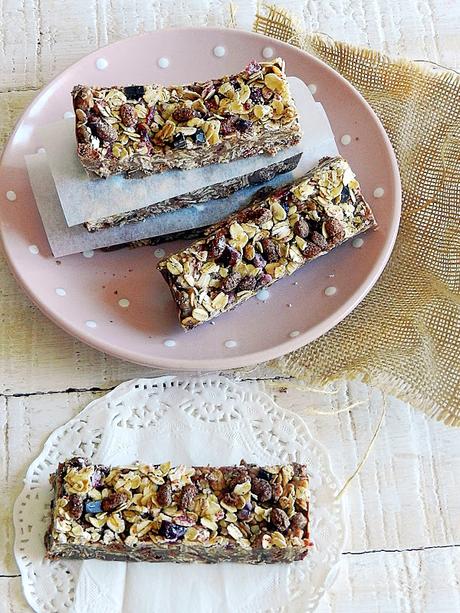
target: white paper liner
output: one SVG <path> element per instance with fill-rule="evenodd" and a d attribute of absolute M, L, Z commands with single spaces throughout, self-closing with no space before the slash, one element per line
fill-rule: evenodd
<path fill-rule="evenodd" d="M 132 204 L 133 185 L 138 185 L 141 190 L 152 180 L 158 180 L 158 175 L 138 180 L 115 177 L 105 180 L 90 180 L 83 170 L 84 180 L 70 189 L 66 178 L 61 172 L 53 177 L 54 167 L 50 172 L 49 157 L 60 159 L 52 145 L 48 144 L 48 152 L 25 156 L 32 188 L 53 255 L 59 257 L 88 250 L 112 246 L 128 242 L 206 226 L 216 222 L 246 205 L 251 197 L 262 185 L 248 187 L 224 199 L 215 200 L 149 218 L 143 221 L 130 223 L 120 227 L 108 228 L 90 234 L 82 225 L 68 226 L 61 204 L 67 208 L 72 207 L 76 209 L 87 204 L 84 192 L 108 189 L 112 193 L 111 183 L 113 179 L 124 188 L 122 199 L 118 190 L 117 200 L 129 199 Z M 314 101 L 307 87 L 300 79 L 289 77 L 291 90 L 297 102 L 304 136 L 301 142 L 302 158 L 294 173 L 281 175 L 263 185 L 277 186 L 303 174 L 316 165 L 320 158 L 327 155 L 333 156 L 338 154 L 332 130 L 322 105 Z M 255 171 L 262 155 L 244 161 L 254 165 L 250 167 L 249 172 Z M 72 141 L 66 144 L 67 157 L 75 151 L 72 126 Z M 206 169 L 232 167 L 235 163 L 209 166 Z M 61 202 L 58 194 L 59 184 L 68 204 Z M 84 169 L 74 154 L 78 174 Z M 291 148 L 284 154 L 284 160 L 298 149 Z M 135 209 L 152 203 L 151 199 L 140 205 L 138 201 Z M 64 119 L 59 125 L 69 126 L 72 122 Z M 264 167 L 275 160 L 268 156 L 270 160 L 264 161 Z M 111 215 L 114 209 L 106 209 L 106 215 Z M 188 176 L 193 171 L 179 172 Z M 131 210 L 131 203 L 125 210 Z M 112 197 L 105 194 L 104 199 Z"/>
<path fill-rule="evenodd" d="M 311 613 L 335 576 L 344 538 L 344 527 L 341 502 L 335 499 L 337 484 L 330 467 L 326 451 L 312 438 L 304 422 L 298 415 L 282 409 L 253 382 L 234 382 L 224 377 L 210 376 L 187 378 L 165 377 L 126 382 L 105 396 L 93 402 L 81 413 L 51 434 L 42 452 L 28 469 L 24 489 L 16 502 L 14 510 L 16 560 L 20 569 L 25 596 L 34 610 L 41 613 L 135 613 L 201 611 L 223 611 L 259 613 L 266 610 Z M 222 465 L 236 463 L 242 458 L 260 464 L 298 461 L 307 462 L 311 479 L 311 531 L 314 547 L 303 562 L 254 566 L 243 564 L 161 564 L 63 560 L 52 562 L 44 559 L 43 536 L 47 526 L 51 492 L 48 479 L 58 462 L 76 454 L 85 454 L 97 463 L 128 464 L 137 459 L 153 463 L 170 460 L 174 463 Z"/>
<path fill-rule="evenodd" d="M 121 213 L 135 210 L 180 195 L 190 193 L 208 186 L 224 182 L 230 179 L 248 174 L 302 151 L 301 144 L 281 151 L 274 156 L 260 155 L 223 164 L 214 164 L 186 171 L 172 170 L 142 178 L 128 180 L 122 176 L 114 176 L 104 180 L 94 178 L 90 179 L 77 156 L 75 138 L 75 119 L 69 118 L 42 127 L 38 132 L 46 152 L 66 220 L 69 226 L 80 224 L 87 220 L 95 220 Z M 293 92 L 298 107 L 306 109 L 315 104 L 311 94 L 304 84 Z"/>

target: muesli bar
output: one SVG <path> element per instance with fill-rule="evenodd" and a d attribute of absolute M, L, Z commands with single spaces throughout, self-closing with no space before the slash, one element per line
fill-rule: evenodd
<path fill-rule="evenodd" d="M 82 164 L 89 172 L 101 177 L 122 173 L 128 176 L 152 174 L 175 168 L 184 170 L 216 163 L 221 163 L 264 153 L 273 154 L 300 142 L 301 133 L 297 111 L 290 93 L 282 59 L 278 58 L 272 61 L 259 63 L 252 60 L 245 69 L 234 75 L 189 85 L 165 86 L 159 84 L 101 88 L 78 85 L 72 91 L 76 120 L 77 151 Z"/>
<path fill-rule="evenodd" d="M 213 563 L 226 561 L 256 563 L 291 562 L 305 558 L 311 544 L 309 538 L 309 483 L 306 465 L 296 463 L 261 467 L 243 462 L 238 466 L 208 467 L 171 466 L 169 462 L 159 465 L 136 464 L 123 467 L 93 465 L 83 458 L 73 458 L 60 464 L 52 479 L 54 490 L 51 524 L 45 538 L 47 557 L 53 559 L 66 558 L 161 562 L 202 562 Z"/>
<path fill-rule="evenodd" d="M 195 242 L 189 247 L 162 260 L 157 266 L 168 284 L 178 310 L 180 324 L 187 331 L 231 309 L 255 295 L 258 291 L 295 272 L 309 261 L 325 254 L 342 243 L 376 225 L 373 213 L 361 194 L 359 184 L 348 163 L 341 157 L 323 159 L 317 167 L 293 183 L 282 187 L 214 226 L 206 237 Z"/>
<path fill-rule="evenodd" d="M 185 194 L 135 210 L 120 214 L 95 220 L 89 220 L 83 224 L 89 232 L 93 232 L 110 227 L 122 226 L 128 223 L 139 222 L 156 215 L 177 210 L 191 206 L 198 203 L 220 198 L 228 197 L 237 191 L 251 185 L 256 185 L 271 180 L 277 175 L 293 171 L 297 166 L 301 157 L 301 152 L 284 160 L 271 164 L 264 168 L 242 176 L 238 177 Z"/>

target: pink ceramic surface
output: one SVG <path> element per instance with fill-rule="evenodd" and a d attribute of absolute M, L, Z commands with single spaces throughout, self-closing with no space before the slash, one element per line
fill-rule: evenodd
<path fill-rule="evenodd" d="M 400 185 L 395 157 L 383 128 L 365 101 L 347 82 L 323 63 L 293 47 L 262 36 L 240 31 L 216 29 L 185 29 L 160 31 L 125 40 L 96 51 L 62 73 L 39 94 L 20 120 L 3 154 L 0 171 L 0 230 L 9 263 L 18 280 L 41 310 L 66 331 L 99 350 L 145 365 L 185 369 L 224 369 L 252 364 L 279 356 L 319 337 L 343 319 L 367 294 L 381 273 L 393 247 L 400 215 Z M 265 300 L 254 298 L 234 311 L 187 334 L 180 329 L 169 291 L 156 269 L 159 253 L 177 250 L 178 243 L 105 253 L 98 252 L 75 255 L 55 260 L 51 255 L 29 183 L 24 162 L 24 154 L 35 152 L 41 145 L 36 133 L 37 127 L 60 118 L 71 109 L 70 91 L 75 83 L 86 83 L 104 85 L 160 82 L 167 83 L 203 80 L 240 70 L 250 58 L 261 59 L 271 52 L 286 59 L 288 73 L 304 80 L 327 111 L 341 153 L 349 160 L 378 219 L 379 229 L 361 236 L 363 240 L 345 245 L 270 288 Z"/>

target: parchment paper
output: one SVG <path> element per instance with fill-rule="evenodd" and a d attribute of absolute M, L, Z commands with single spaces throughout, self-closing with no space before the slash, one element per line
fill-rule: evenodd
<path fill-rule="evenodd" d="M 50 142 L 47 147 L 48 152 L 25 156 L 31 184 L 38 207 L 53 255 L 59 257 L 91 249 L 96 249 L 138 240 L 206 226 L 218 221 L 227 215 L 245 206 L 251 197 L 262 185 L 252 186 L 238 192 L 228 198 L 216 200 L 156 216 L 144 221 L 131 223 L 90 233 L 81 225 L 68 226 L 59 195 L 59 186 L 68 181 L 61 173 L 58 180 L 52 175 L 53 167 L 49 156 L 54 160 L 58 157 Z M 337 149 L 329 122 L 321 104 L 314 101 L 308 89 L 303 82 L 296 78 L 290 77 L 292 92 L 298 102 L 301 124 L 305 135 L 300 143 L 303 154 L 298 167 L 293 173 L 281 175 L 264 185 L 274 186 L 284 183 L 304 173 L 317 163 L 320 158 L 326 155 L 337 155 Z M 111 193 L 114 188 L 109 185 L 112 180 L 90 180 L 83 170 L 84 179 L 81 183 L 81 189 L 88 192 L 106 189 Z M 152 177 L 139 180 L 123 179 L 115 176 L 117 183 L 120 178 L 123 189 L 123 199 L 132 199 L 133 190 L 132 186 L 139 184 L 145 185 Z M 75 183 L 73 191 L 65 187 L 67 204 L 70 208 L 70 197 L 74 208 L 85 202 L 85 196 Z M 63 120 L 60 124 L 73 127 L 71 120 Z M 80 162 L 75 157 L 77 170 L 82 169 Z M 68 143 L 68 150 L 74 151 L 74 143 Z M 290 148 L 286 157 L 294 152 L 297 148 Z M 249 158 L 254 164 L 258 163 L 258 158 Z M 194 171 L 180 171 L 184 176 Z M 250 171 L 256 170 L 256 166 L 251 166 Z M 230 167 L 235 163 L 220 166 Z M 269 156 L 269 161 L 273 163 L 273 158 Z M 144 204 L 152 204 L 151 199 Z"/>

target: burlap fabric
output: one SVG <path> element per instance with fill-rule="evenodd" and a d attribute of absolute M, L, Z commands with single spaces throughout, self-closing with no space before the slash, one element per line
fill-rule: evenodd
<path fill-rule="evenodd" d="M 404 400 L 451 425 L 460 424 L 460 75 L 447 70 L 436 71 L 405 60 L 393 60 L 377 52 L 333 41 L 324 35 L 303 33 L 288 13 L 272 6 L 265 6 L 256 18 L 253 30 L 298 46 L 330 65 L 357 88 L 376 112 L 389 136 L 398 159 L 403 191 L 403 206 L 400 231 L 390 261 L 376 286 L 352 314 L 322 338 L 276 361 L 277 368 L 309 383 L 323 384 L 339 378 L 360 378 Z"/>

